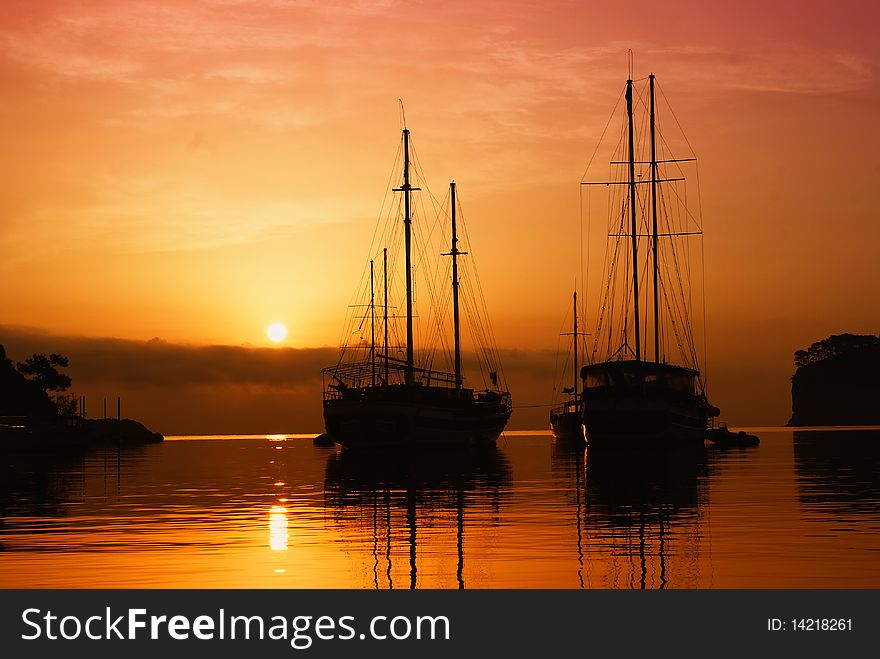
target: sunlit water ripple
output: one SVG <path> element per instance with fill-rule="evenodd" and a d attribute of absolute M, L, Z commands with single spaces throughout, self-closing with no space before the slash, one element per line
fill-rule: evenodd
<path fill-rule="evenodd" d="M 880 430 L 821 431 L 761 429 L 758 447 L 641 452 L 598 452 L 558 445 L 545 435 L 516 434 L 502 439 L 490 450 L 367 455 L 313 446 L 309 436 L 272 436 L 176 438 L 157 445 L 128 449 L 98 449 L 84 455 L 53 456 L 0 453 L 4 473 L 0 493 L 0 584 L 5 587 L 141 587 L 582 588 L 879 587 L 880 581 Z"/>

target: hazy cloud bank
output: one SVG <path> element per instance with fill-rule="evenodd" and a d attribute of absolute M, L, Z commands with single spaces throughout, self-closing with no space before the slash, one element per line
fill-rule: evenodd
<path fill-rule="evenodd" d="M 68 356 L 74 392 L 86 396 L 89 415 L 103 416 L 103 401 L 106 397 L 109 415 L 115 415 L 116 396 L 123 398 L 123 415 L 139 419 L 165 434 L 220 433 L 320 432 L 323 425 L 321 411 L 321 368 L 333 364 L 339 356 L 336 348 L 266 348 L 247 346 L 173 344 L 156 338 L 148 341 L 59 335 L 29 328 L 0 326 L 0 341 L 14 362 L 36 352 L 57 352 Z M 502 350 L 501 359 L 516 408 L 510 428 L 544 428 L 553 391 L 555 355 L 551 350 Z"/>

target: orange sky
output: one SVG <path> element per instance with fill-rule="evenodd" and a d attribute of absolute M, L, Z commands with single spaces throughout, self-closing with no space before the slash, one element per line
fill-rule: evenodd
<path fill-rule="evenodd" d="M 880 169 L 877 6 L 866 2 L 668 3 L 630 2 L 624 10 L 607 2 L 460 2 L 436 3 L 212 0 L 4 2 L 0 10 L 0 132 L 4 149 L 0 203 L 0 323 L 65 334 L 192 343 L 265 344 L 265 327 L 276 319 L 289 326 L 288 346 L 334 346 L 365 259 L 399 139 L 398 98 L 403 98 L 424 169 L 437 192 L 452 178 L 458 180 L 497 340 L 501 347 L 554 348 L 578 267 L 577 244 L 566 236 L 578 228 L 578 181 L 626 76 L 626 49 L 634 49 L 636 77 L 655 71 L 700 159 L 709 321 L 710 381 L 714 399 L 744 423 L 785 421 L 792 352 L 834 332 L 880 332 L 880 278 L 876 274 Z M 601 272 L 590 271 L 594 292 Z"/>

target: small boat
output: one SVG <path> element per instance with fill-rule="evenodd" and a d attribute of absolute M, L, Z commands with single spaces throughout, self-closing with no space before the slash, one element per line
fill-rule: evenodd
<path fill-rule="evenodd" d="M 313 445 L 320 447 L 330 447 L 335 446 L 335 442 L 332 437 L 325 432 L 318 435 L 313 438 Z"/>
<path fill-rule="evenodd" d="M 717 446 L 754 446 L 760 443 L 758 436 L 741 431 L 735 432 L 731 431 L 726 424 L 721 424 L 715 428 L 711 428 L 707 430 L 707 438 Z"/>
<path fill-rule="evenodd" d="M 414 308 L 412 244 L 414 240 L 412 193 L 422 188 L 412 185 L 413 168 L 410 158 L 410 130 L 403 128 L 403 175 L 401 185 L 393 190 L 403 194 L 403 213 L 405 293 L 405 331 L 403 345 L 399 347 L 389 344 L 389 331 L 396 333 L 389 325 L 389 248 L 382 249 L 384 291 L 383 326 L 377 327 L 373 263 L 371 259 L 366 301 L 367 315 L 354 318 L 352 336 L 365 334 L 361 328 L 369 318 L 370 340 L 354 344 L 343 344 L 338 363 L 322 370 L 324 381 L 323 409 L 326 433 L 337 443 L 349 448 L 370 449 L 382 447 L 418 447 L 432 445 L 466 445 L 493 442 L 500 436 L 512 412 L 511 397 L 504 384 L 493 339 L 487 326 L 481 326 L 482 333 L 472 333 L 478 348 L 485 389 L 479 390 L 466 386 L 463 375 L 459 312 L 459 258 L 467 253 L 459 249 L 457 230 L 456 183 L 450 185 L 451 248 L 443 256 L 451 256 L 451 282 L 443 282 L 442 286 L 451 285 L 454 356 L 449 371 L 433 368 L 439 349 L 423 345 L 421 354 L 416 353 L 414 342 L 414 320 L 418 315 Z M 485 307 L 481 300 L 465 299 L 469 322 L 475 322 L 474 310 Z M 400 217 L 389 218 L 387 239 L 393 244 L 400 244 L 391 227 L 399 227 Z M 441 309 L 434 308 L 435 322 L 431 327 L 439 327 L 444 316 Z M 376 343 L 377 328 L 385 334 L 382 345 Z M 389 353 L 398 350 L 406 357 L 401 359 Z M 429 283 L 427 291 L 437 291 Z"/>
<path fill-rule="evenodd" d="M 585 441 L 585 436 L 583 423 L 582 398 L 580 391 L 580 381 L 578 357 L 578 323 L 577 294 L 576 290 L 573 294 L 573 357 L 574 377 L 573 386 L 562 388 L 562 394 L 571 398 L 550 410 L 550 422 L 553 435 L 556 440 L 581 443 Z"/>
<path fill-rule="evenodd" d="M 611 181 L 582 181 L 580 185 L 600 185 L 608 189 L 608 244 L 605 269 L 607 279 L 597 318 L 593 354 L 581 371 L 583 420 L 589 444 L 703 443 L 710 418 L 720 413 L 708 400 L 699 368 L 694 330 L 688 238 L 702 235 L 697 213 L 687 208 L 682 164 L 696 158 L 672 158 L 655 117 L 655 75 L 649 75 L 645 89 L 635 90 L 631 69 L 625 88 L 626 118 L 621 128 L 622 138 L 611 162 Z M 633 110 L 637 95 L 649 116 L 634 120 Z M 646 126 L 648 135 L 638 135 L 636 127 Z M 643 313 L 650 302 L 652 314 Z"/>

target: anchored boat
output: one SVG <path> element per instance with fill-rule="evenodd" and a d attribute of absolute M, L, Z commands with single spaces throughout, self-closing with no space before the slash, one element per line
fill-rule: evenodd
<path fill-rule="evenodd" d="M 690 290 L 689 239 L 702 236 L 697 214 L 687 208 L 682 163 L 694 162 L 696 157 L 674 158 L 659 132 L 655 106 L 655 75 L 648 75 L 646 88 L 636 89 L 631 72 L 624 91 L 626 118 L 615 155 L 611 160 L 612 181 L 582 181 L 582 185 L 603 185 L 609 188 L 609 227 L 605 271 L 608 275 L 601 301 L 591 362 L 581 369 L 583 388 L 583 420 L 589 444 L 616 444 L 637 441 L 703 442 L 709 419 L 720 412 L 709 403 L 699 368 L 692 320 L 693 308 Z M 652 312 L 649 317 L 652 350 L 649 355 L 643 307 L 650 299 L 642 284 L 649 281 Z M 634 119 L 636 101 L 648 116 Z"/>
<path fill-rule="evenodd" d="M 572 387 L 563 387 L 562 394 L 567 397 L 560 405 L 552 408 L 550 412 L 550 422 L 553 435 L 558 441 L 584 442 L 585 438 L 583 422 L 583 414 L 580 377 L 579 373 L 578 326 L 577 290 L 573 294 L 573 329 L 572 333 L 573 345 L 572 356 L 574 377 Z"/>
<path fill-rule="evenodd" d="M 437 346 L 427 346 L 417 354 L 414 341 L 413 222 L 413 192 L 420 190 L 411 183 L 412 172 L 410 131 L 404 127 L 402 141 L 403 163 L 402 184 L 393 190 L 403 194 L 403 214 L 406 334 L 402 346 L 395 347 L 389 335 L 396 331 L 395 314 L 389 315 L 389 249 L 382 249 L 383 275 L 382 346 L 376 344 L 377 314 L 373 260 L 369 270 L 369 302 L 359 307 L 369 309 L 355 333 L 359 334 L 367 318 L 370 322 L 370 340 L 344 344 L 337 365 L 323 369 L 324 383 L 323 409 L 327 434 L 336 442 L 347 447 L 409 446 L 478 444 L 496 440 L 505 427 L 512 410 L 511 396 L 505 389 L 491 332 L 476 316 L 477 303 L 464 305 L 470 324 L 478 326 L 475 339 L 481 358 L 481 371 L 486 377 L 483 390 L 466 387 L 462 372 L 459 258 L 467 253 L 459 249 L 455 182 L 450 185 L 450 206 L 451 248 L 443 255 L 451 257 L 452 334 L 453 346 L 451 371 L 434 369 L 432 365 L 441 358 Z M 434 326 L 441 344 L 446 337 L 440 330 L 446 307 L 441 304 L 435 312 L 440 320 Z M 389 232 L 388 239 L 396 245 L 396 232 Z M 432 299 L 435 291 L 429 282 L 426 289 Z M 404 357 L 392 356 L 391 351 L 403 353 Z M 399 221 L 389 225 L 399 230 Z M 437 293 L 435 302 L 444 297 Z"/>

